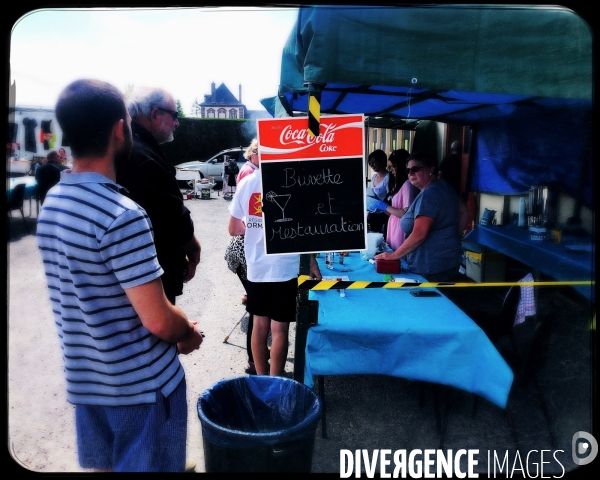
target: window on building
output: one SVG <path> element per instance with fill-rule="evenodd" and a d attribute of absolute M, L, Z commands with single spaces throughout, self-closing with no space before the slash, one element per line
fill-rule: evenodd
<path fill-rule="evenodd" d="M 237 113 L 235 109 L 231 109 L 229 113 L 229 118 L 234 119 L 238 118 L 237 117 Z"/>
<path fill-rule="evenodd" d="M 219 108 L 217 114 L 218 118 L 227 118 L 227 113 L 225 109 L 223 108 Z"/>
<path fill-rule="evenodd" d="M 214 109 L 210 108 L 207 111 L 207 117 L 210 118 L 215 118 L 215 113 Z"/>

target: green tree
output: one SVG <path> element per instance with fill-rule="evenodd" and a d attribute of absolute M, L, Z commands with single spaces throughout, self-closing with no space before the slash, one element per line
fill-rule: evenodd
<path fill-rule="evenodd" d="M 191 110 L 191 115 L 195 117 L 200 117 L 201 113 L 201 107 L 197 100 L 196 98 L 192 105 Z"/>
<path fill-rule="evenodd" d="M 177 99 L 176 102 L 176 107 L 178 114 L 179 117 L 185 117 L 185 114 L 182 107 L 181 103 L 179 99 Z"/>
<path fill-rule="evenodd" d="M 127 101 L 128 100 L 134 90 L 134 84 L 129 83 L 125 85 L 124 96 Z"/>

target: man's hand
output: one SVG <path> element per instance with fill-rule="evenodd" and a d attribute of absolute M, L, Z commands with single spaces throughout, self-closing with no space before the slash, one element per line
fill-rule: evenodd
<path fill-rule="evenodd" d="M 200 331 L 197 326 L 197 322 L 189 322 L 190 326 L 190 331 L 185 339 L 177 343 L 177 348 L 179 353 L 186 355 L 193 352 L 194 350 L 198 350 L 203 341 L 203 337 Z"/>
<path fill-rule="evenodd" d="M 198 262 L 194 262 L 189 256 L 186 256 L 186 273 L 183 280 L 185 282 L 187 282 L 193 278 L 194 278 Z"/>
<path fill-rule="evenodd" d="M 322 275 L 314 254 L 311 254 L 309 263 L 310 263 L 309 269 L 310 271 L 310 275 L 311 279 L 316 280 L 320 280 L 322 279 Z"/>
<path fill-rule="evenodd" d="M 191 240 L 181 248 L 186 252 L 186 272 L 182 281 L 186 282 L 190 281 L 195 275 L 196 269 L 200 261 L 201 247 L 199 242 L 194 235 Z"/>

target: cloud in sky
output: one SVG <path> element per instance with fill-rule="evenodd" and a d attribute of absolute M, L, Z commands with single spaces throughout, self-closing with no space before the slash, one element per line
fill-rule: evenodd
<path fill-rule="evenodd" d="M 164 87 L 180 100 L 187 115 L 194 100 L 203 101 L 213 81 L 219 86 L 223 81 L 237 98 L 242 83 L 242 100 L 249 109 L 263 109 L 259 102 L 261 98 L 277 95 L 282 49 L 293 27 L 297 14 L 297 8 L 254 7 L 186 8 L 145 8 L 45 9 L 35 10 L 20 18 L 13 26 L 10 49 L 11 82 L 17 81 L 16 104 L 53 107 L 62 88 L 77 78 L 96 78 L 108 81 L 124 91 L 128 84 Z"/>

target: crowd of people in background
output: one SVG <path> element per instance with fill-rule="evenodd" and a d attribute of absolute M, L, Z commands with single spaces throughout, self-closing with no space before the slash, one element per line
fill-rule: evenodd
<path fill-rule="evenodd" d="M 176 304 L 185 283 L 195 277 L 202 250 L 175 176 L 175 171 L 160 146 L 172 140 L 179 124 L 175 98 L 163 88 L 143 87 L 133 92 L 127 102 L 116 87 L 99 80 L 77 80 L 66 87 L 60 95 L 55 111 L 61 128 L 70 141 L 72 166 L 68 168 L 65 148 L 50 152 L 35 173 L 41 204 L 37 234 L 64 359 L 68 401 L 76 406 L 77 444 L 80 466 L 98 471 L 191 471 L 195 462 L 186 460 L 187 407 L 185 373 L 177 355 L 191 353 L 201 346 L 203 334 Z M 461 238 L 466 218 L 466 205 L 460 198 L 460 146 L 454 141 L 451 152 L 438 167 L 429 153 L 394 150 L 388 157 L 383 150 L 374 150 L 367 158 L 373 172 L 368 190 L 368 230 L 383 234 L 392 251 L 375 255 L 375 259 L 405 259 L 409 269 L 431 281 L 452 281 L 459 270 L 462 255 Z M 247 161 L 241 169 L 224 166 L 224 184 L 233 189 L 228 230 L 232 238 L 224 253 L 229 270 L 237 274 L 246 292 L 242 300 L 249 315 L 246 374 L 285 376 L 290 322 L 295 322 L 299 255 L 265 255 L 262 219 L 256 216 L 262 200 L 258 142 L 254 138 L 243 155 Z M 311 278 L 323 278 L 313 253 L 309 260 Z"/>

